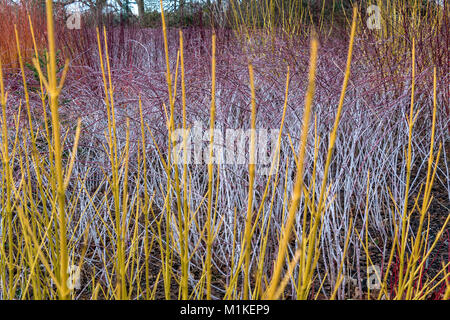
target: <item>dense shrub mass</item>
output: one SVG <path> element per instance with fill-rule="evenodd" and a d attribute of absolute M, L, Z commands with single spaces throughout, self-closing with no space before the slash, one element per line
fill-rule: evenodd
<path fill-rule="evenodd" d="M 198 26 L 168 29 L 164 13 L 153 28 L 106 24 L 104 29 L 85 23 L 80 30 L 68 30 L 57 9 L 53 20 L 51 2 L 47 0 L 47 18 L 56 23 L 50 29 L 36 10 L 28 20 L 26 8 L 19 12 L 5 6 L 0 9 L 1 104 L 2 108 L 1 155 L 0 298 L 125 299 L 275 299 L 448 299 L 450 292 L 449 240 L 450 198 L 450 119 L 448 57 L 448 7 L 404 1 L 383 1 L 381 30 L 370 30 L 366 24 L 366 3 L 346 7 L 339 23 L 323 22 L 334 11 L 327 6 L 313 5 L 310 22 L 288 15 L 277 6 L 283 17 L 270 24 L 273 14 L 261 15 L 260 23 L 235 18 L 231 28 Z M 227 134 L 235 133 L 242 142 L 241 153 L 227 158 Z M 192 162 L 184 162 L 183 136 L 198 142 L 191 151 Z M 14 14 L 18 24 L 16 41 L 13 24 L 7 25 L 1 17 Z"/>

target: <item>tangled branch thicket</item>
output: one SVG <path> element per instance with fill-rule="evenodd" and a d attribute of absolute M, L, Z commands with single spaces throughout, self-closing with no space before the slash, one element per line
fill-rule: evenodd
<path fill-rule="evenodd" d="M 44 50 L 36 40 L 31 18 L 27 26 L 27 42 L 20 42 L 21 31 L 14 36 L 16 46 L 1 47 L 0 74 L 2 115 L 1 154 L 0 298 L 5 299 L 179 299 L 448 299 L 450 294 L 448 221 L 450 204 L 449 137 L 448 6 L 430 6 L 421 17 L 407 1 L 388 1 L 387 9 L 404 8 L 404 19 L 384 24 L 382 31 L 367 30 L 362 12 L 355 6 L 348 25 L 294 35 L 281 28 L 255 28 L 241 20 L 238 31 L 201 29 L 167 30 L 162 12 L 162 29 L 117 28 L 66 30 L 52 16 L 52 1 L 47 0 L 48 49 Z M 256 149 L 257 137 L 251 134 L 246 141 L 246 164 L 213 163 L 177 164 L 172 152 L 177 142 L 169 138 L 177 128 L 191 129 L 200 122 L 204 130 L 202 152 L 205 157 L 213 155 L 214 132 L 230 129 L 278 129 L 270 175 L 262 175 L 259 166 L 251 164 L 252 151 Z"/>

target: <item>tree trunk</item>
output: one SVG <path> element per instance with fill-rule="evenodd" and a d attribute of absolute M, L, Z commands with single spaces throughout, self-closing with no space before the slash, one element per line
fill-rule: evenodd
<path fill-rule="evenodd" d="M 136 0 L 136 1 L 138 8 L 138 16 L 140 24 L 143 25 L 144 20 L 145 8 L 144 4 L 144 0 Z"/>
<path fill-rule="evenodd" d="M 180 0 L 179 5 L 180 22 L 181 25 L 185 24 L 184 23 L 184 12 L 185 0 Z"/>
<path fill-rule="evenodd" d="M 95 9 L 97 18 L 97 24 L 99 27 L 103 25 L 103 9 L 106 3 L 106 0 L 97 0 Z"/>

